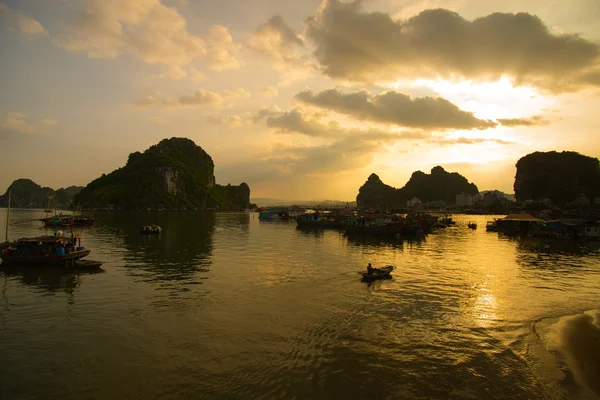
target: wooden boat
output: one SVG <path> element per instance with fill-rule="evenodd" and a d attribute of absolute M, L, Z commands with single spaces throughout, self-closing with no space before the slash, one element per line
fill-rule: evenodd
<path fill-rule="evenodd" d="M 85 214 L 76 214 L 68 215 L 61 214 L 53 216 L 40 219 L 45 227 L 57 227 L 80 226 L 89 226 L 95 224 L 95 218 L 93 215 Z"/>
<path fill-rule="evenodd" d="M 498 226 L 496 218 L 494 221 L 487 221 L 486 226 L 486 231 L 495 232 L 499 231 L 498 230 Z"/>
<path fill-rule="evenodd" d="M 31 238 L 23 238 L 10 242 L 8 240 L 8 231 L 10 216 L 10 191 L 6 224 L 6 241 L 0 245 L 0 258 L 2 261 L 2 266 L 9 265 L 37 266 L 54 265 L 67 265 L 76 261 L 88 255 L 92 251 L 81 246 L 81 238 L 74 235 L 66 236 L 61 232 L 51 236 L 43 236 Z"/>
<path fill-rule="evenodd" d="M 381 215 L 367 215 L 352 216 L 347 219 L 344 225 L 347 234 L 359 234 L 379 236 L 387 236 L 402 235 L 405 224 L 405 221 L 394 215 L 385 214 Z"/>
<path fill-rule="evenodd" d="M 391 273 L 395 268 L 396 267 L 390 265 L 380 268 L 375 268 L 371 275 L 366 272 L 362 272 L 362 277 L 363 281 L 371 281 L 383 279 L 391 279 Z"/>
<path fill-rule="evenodd" d="M 304 214 L 295 218 L 299 228 L 318 228 L 322 229 L 333 228 L 339 228 L 343 226 L 343 219 L 342 217 L 330 214 L 316 213 L 311 214 Z"/>
<path fill-rule="evenodd" d="M 141 234 L 160 234 L 161 232 L 161 227 L 156 225 L 146 225 L 148 226 L 144 226 L 140 227 L 139 232 Z"/>
<path fill-rule="evenodd" d="M 400 222 L 395 223 L 388 223 L 384 224 L 368 225 L 364 226 L 351 224 L 345 224 L 344 227 L 347 234 L 361 234 L 379 236 L 388 236 L 401 235 L 403 231 L 404 224 Z"/>
<path fill-rule="evenodd" d="M 440 217 L 437 223 L 438 227 L 442 227 L 455 226 L 456 224 L 456 222 L 455 222 L 450 214 L 444 214 L 441 219 Z"/>
<path fill-rule="evenodd" d="M 0 257 L 2 261 L 2 265 L 26 265 L 30 266 L 67 264 L 78 260 L 88 255 L 92 251 L 81 246 L 79 237 L 72 236 L 66 237 L 62 235 L 54 235 L 29 238 L 22 238 L 8 244 L 4 243 L 1 250 Z"/>
<path fill-rule="evenodd" d="M 471 220 L 468 224 L 468 228 L 473 230 L 477 229 L 477 225 L 476 222 L 472 221 Z"/>
<path fill-rule="evenodd" d="M 46 227 L 68 227 L 72 225 L 71 217 L 70 216 L 62 215 L 59 215 L 55 216 L 44 218 L 40 220 Z"/>

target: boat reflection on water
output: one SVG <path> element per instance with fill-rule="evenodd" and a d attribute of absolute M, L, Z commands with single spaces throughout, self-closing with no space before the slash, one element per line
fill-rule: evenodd
<path fill-rule="evenodd" d="M 321 228 L 310 227 L 306 227 L 301 225 L 297 225 L 296 227 L 296 231 L 299 235 L 307 237 L 321 238 L 325 235 L 325 230 Z"/>
<path fill-rule="evenodd" d="M 104 273 L 104 269 L 98 268 L 91 270 L 79 270 L 70 268 L 54 267 L 24 266 L 12 265 L 0 265 L 0 280 L 14 280 L 25 286 L 33 287 L 39 291 L 45 292 L 49 294 L 64 293 L 69 294 L 68 301 L 70 304 L 74 303 L 74 296 L 81 284 L 83 276 Z"/>
<path fill-rule="evenodd" d="M 105 234 L 117 236 L 120 240 L 122 247 L 126 250 L 123 256 L 123 261 L 130 274 L 141 277 L 146 281 L 191 281 L 198 283 L 197 279 L 203 279 L 207 278 L 198 273 L 207 273 L 210 269 L 213 247 L 213 237 L 215 230 L 215 212 L 185 212 L 151 213 L 142 212 L 130 213 L 115 212 L 99 215 L 97 219 Z M 155 224 L 162 227 L 160 235 L 142 235 L 138 233 L 139 225 Z M 246 222 L 248 217 L 244 215 Z"/>
<path fill-rule="evenodd" d="M 347 234 L 343 235 L 347 238 L 348 244 L 352 246 L 367 247 L 377 248 L 378 247 L 385 247 L 403 250 L 405 243 L 415 243 L 425 239 L 408 240 L 400 236 L 374 236 L 355 234 Z"/>
<path fill-rule="evenodd" d="M 525 237 L 510 235 L 505 235 L 501 233 L 497 236 L 501 240 L 503 240 L 517 243 L 517 249 L 524 253 L 531 254 L 545 254 L 584 255 L 588 255 L 600 252 L 600 241 L 576 240 L 572 238 L 553 238 L 531 237 Z"/>

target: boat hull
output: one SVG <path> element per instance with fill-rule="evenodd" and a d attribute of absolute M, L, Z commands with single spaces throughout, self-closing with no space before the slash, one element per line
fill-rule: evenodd
<path fill-rule="evenodd" d="M 86 249 L 84 250 L 77 250 L 64 255 L 58 256 L 54 255 L 52 256 L 21 256 L 14 254 L 9 255 L 1 253 L 0 258 L 2 261 L 2 265 L 29 265 L 33 266 L 46 265 L 56 265 L 78 260 L 90 254 L 91 250 Z"/>
<path fill-rule="evenodd" d="M 390 279 L 392 278 L 391 273 L 395 267 L 391 266 L 387 266 L 379 269 L 376 269 L 373 273 L 369 275 L 368 273 L 364 272 L 362 273 L 362 277 L 363 281 L 372 281 L 377 280 Z"/>
<path fill-rule="evenodd" d="M 342 222 L 328 221 L 306 221 L 297 219 L 298 228 L 302 228 L 331 229 L 340 228 L 344 225 Z"/>
<path fill-rule="evenodd" d="M 365 226 L 349 225 L 345 225 L 346 233 L 349 234 L 359 234 L 379 236 L 388 236 L 401 235 L 403 231 L 403 223 L 393 223 L 389 224 L 374 226 Z"/>

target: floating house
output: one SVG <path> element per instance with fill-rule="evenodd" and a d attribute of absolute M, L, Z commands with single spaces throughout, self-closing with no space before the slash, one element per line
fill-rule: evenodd
<path fill-rule="evenodd" d="M 533 230 L 538 229 L 544 225 L 544 221 L 542 219 L 536 218 L 528 214 L 509 214 L 507 217 L 496 220 L 498 229 L 499 233 L 500 232 L 511 234 L 527 234 Z"/>

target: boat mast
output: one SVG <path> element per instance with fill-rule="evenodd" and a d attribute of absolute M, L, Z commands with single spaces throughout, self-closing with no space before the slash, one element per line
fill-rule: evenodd
<path fill-rule="evenodd" d="M 11 193 L 9 189 L 8 194 L 8 204 L 6 222 L 5 241 L 8 242 L 8 233 L 9 225 L 10 213 L 11 197 Z"/>

